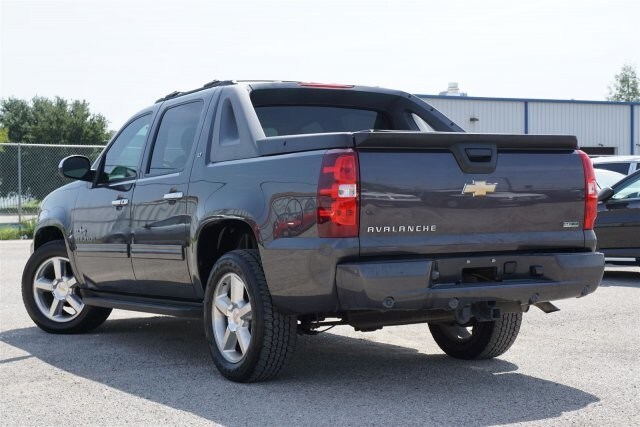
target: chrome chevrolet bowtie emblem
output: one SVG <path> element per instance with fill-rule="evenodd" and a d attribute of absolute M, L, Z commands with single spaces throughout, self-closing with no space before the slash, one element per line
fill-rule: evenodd
<path fill-rule="evenodd" d="M 485 196 L 489 193 L 493 193 L 498 183 L 488 183 L 485 181 L 474 181 L 470 184 L 466 182 L 462 191 L 462 194 L 466 194 L 470 193 L 473 194 L 473 197 L 480 196 Z"/>

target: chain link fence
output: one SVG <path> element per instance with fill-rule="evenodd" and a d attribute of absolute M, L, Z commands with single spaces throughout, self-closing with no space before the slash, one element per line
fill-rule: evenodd
<path fill-rule="evenodd" d="M 58 166 L 61 159 L 74 154 L 83 155 L 87 157 L 92 161 L 96 159 L 104 146 L 73 145 L 32 144 L 1 143 L 0 148 L 0 223 L 20 223 L 25 219 L 32 218 L 37 212 L 41 200 L 49 193 L 72 180 L 64 178 L 58 173 Z"/>

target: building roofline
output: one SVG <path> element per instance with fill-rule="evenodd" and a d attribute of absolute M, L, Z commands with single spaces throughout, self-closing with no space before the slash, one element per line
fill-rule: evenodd
<path fill-rule="evenodd" d="M 431 95 L 428 94 L 415 94 L 416 97 L 427 99 L 438 99 L 461 100 L 488 101 L 517 102 L 538 102 L 559 103 L 582 104 L 595 104 L 618 105 L 625 106 L 632 105 L 636 106 L 640 105 L 640 102 L 632 101 L 615 101 L 593 100 L 571 100 L 561 99 L 513 98 L 486 97 L 466 96 Z"/>

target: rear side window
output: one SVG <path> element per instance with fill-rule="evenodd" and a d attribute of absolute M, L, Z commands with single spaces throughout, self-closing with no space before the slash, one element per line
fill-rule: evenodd
<path fill-rule="evenodd" d="M 630 163 L 623 163 L 617 162 L 615 163 L 603 163 L 593 164 L 594 168 L 608 170 L 620 173 L 627 175 L 629 174 L 629 169 Z"/>
<path fill-rule="evenodd" d="M 152 151 L 151 160 L 148 172 L 153 175 L 172 173 L 183 170 L 196 138 L 196 134 L 203 106 L 203 101 L 197 101 L 186 104 L 179 105 L 166 110 L 163 116 L 160 124 Z"/>
<path fill-rule="evenodd" d="M 371 129 L 384 130 L 390 130 L 390 123 L 384 113 L 372 110 L 326 106 L 261 106 L 255 108 L 259 120 L 266 136 L 275 136 L 337 132 L 352 132 Z"/>

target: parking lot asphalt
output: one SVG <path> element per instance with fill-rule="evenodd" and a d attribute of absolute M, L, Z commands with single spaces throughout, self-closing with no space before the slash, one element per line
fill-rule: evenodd
<path fill-rule="evenodd" d="M 347 327 L 338 327 L 316 337 L 300 337 L 294 359 L 278 378 L 267 383 L 235 384 L 221 378 L 211 361 L 200 321 L 116 310 L 105 324 L 89 334 L 69 336 L 47 334 L 34 326 L 23 308 L 20 293 L 21 272 L 29 253 L 29 241 L 0 242 L 0 425 L 212 425 L 351 425 L 374 424 L 446 425 L 640 425 L 640 267 L 608 267 L 601 288 L 585 298 L 557 302 L 562 311 L 546 315 L 535 308 L 525 315 L 520 335 L 512 349 L 498 359 L 486 361 L 458 361 L 445 356 L 433 342 L 426 325 L 388 327 L 372 333 L 358 333 Z"/>

